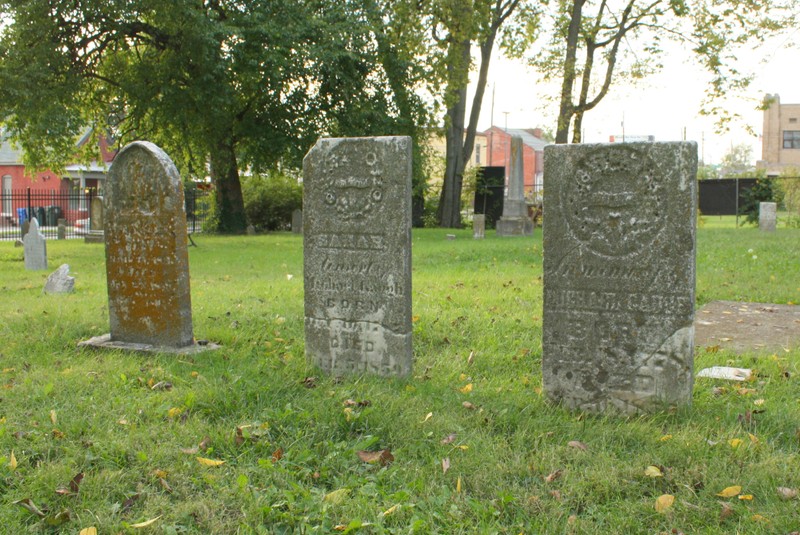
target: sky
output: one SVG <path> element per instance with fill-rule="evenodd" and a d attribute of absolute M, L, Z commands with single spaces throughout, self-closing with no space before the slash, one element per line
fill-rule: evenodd
<path fill-rule="evenodd" d="M 762 130 L 763 112 L 756 109 L 766 93 L 779 94 L 782 103 L 800 103 L 800 29 L 771 39 L 758 48 L 738 52 L 736 68 L 754 75 L 753 82 L 743 94 L 727 99 L 724 105 L 744 119 L 731 125 L 729 133 L 716 133 L 715 119 L 698 115 L 708 79 L 701 67 L 692 62 L 692 51 L 674 50 L 663 59 L 664 69 L 633 86 L 615 85 L 599 105 L 584 116 L 584 142 L 608 142 L 611 135 L 622 136 L 622 121 L 626 136 L 654 135 L 656 141 L 676 141 L 686 139 L 698 142 L 698 157 L 706 163 L 717 164 L 733 145 L 748 144 L 753 148 L 753 163 L 761 157 L 761 143 L 758 137 Z M 493 124 L 500 127 L 517 128 L 541 127 L 555 131 L 557 104 L 550 104 L 543 96 L 558 94 L 558 87 L 544 85 L 538 81 L 538 74 L 521 60 L 509 60 L 497 55 L 490 66 L 489 79 L 478 128 L 481 132 Z M 494 118 L 492 122 L 492 95 L 494 91 Z M 748 134 L 746 125 L 750 126 L 756 135 Z"/>

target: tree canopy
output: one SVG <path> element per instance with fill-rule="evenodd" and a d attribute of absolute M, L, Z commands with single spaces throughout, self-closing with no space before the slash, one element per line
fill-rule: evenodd
<path fill-rule="evenodd" d="M 399 25 L 386 29 L 391 3 L 381 5 L 375 0 L 249 0 L 9 0 L 0 3 L 3 16 L 9 21 L 0 40 L 0 108 L 6 132 L 24 148 L 28 165 L 55 168 L 74 157 L 74 138 L 89 124 L 99 132 L 109 130 L 121 144 L 134 139 L 149 139 L 164 147 L 183 171 L 195 176 L 210 175 L 215 186 L 220 231 L 243 232 L 246 225 L 238 170 L 264 171 L 282 165 L 297 165 L 319 135 L 363 135 L 413 132 L 425 119 L 425 105 L 412 94 L 416 75 L 405 61 L 410 49 L 395 45 L 412 41 Z"/>

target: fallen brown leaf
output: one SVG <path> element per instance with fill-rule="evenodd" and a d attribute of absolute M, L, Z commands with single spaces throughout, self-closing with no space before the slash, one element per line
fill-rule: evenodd
<path fill-rule="evenodd" d="M 282 448 L 278 448 L 273 452 L 272 457 L 272 462 L 275 463 L 279 461 L 283 456 L 283 452 L 284 453 Z"/>
<path fill-rule="evenodd" d="M 371 464 L 379 463 L 384 466 L 394 461 L 394 457 L 388 449 L 376 451 L 369 451 L 361 450 L 357 452 L 358 457 L 364 462 Z"/>
<path fill-rule="evenodd" d="M 719 516 L 720 521 L 723 521 L 729 517 L 734 514 L 734 510 L 730 504 L 726 502 L 719 502 L 721 506 L 721 510 Z"/>
<path fill-rule="evenodd" d="M 169 493 L 172 493 L 172 488 L 164 478 L 159 478 L 159 483 L 164 490 Z"/>
<path fill-rule="evenodd" d="M 133 495 L 128 498 L 122 503 L 121 512 L 123 515 L 129 512 L 135 503 L 140 497 L 139 493 Z"/>
<path fill-rule="evenodd" d="M 461 403 L 463 407 L 469 410 L 476 410 L 477 408 L 475 405 L 467 401 L 465 401 Z"/>
<path fill-rule="evenodd" d="M 317 378 L 312 376 L 310 376 L 305 378 L 302 382 L 303 385 L 307 388 L 314 388 L 317 386 L 316 383 Z"/>
<path fill-rule="evenodd" d="M 156 383 L 151 386 L 151 390 L 161 390 L 168 391 L 172 389 L 173 387 L 172 383 L 167 381 L 161 381 L 157 383 Z"/>
<path fill-rule="evenodd" d="M 207 436 L 205 436 L 201 441 L 198 446 L 199 450 L 204 452 L 208 450 L 211 445 L 211 438 Z"/>
<path fill-rule="evenodd" d="M 46 516 L 32 501 L 30 498 L 23 499 L 12 502 L 13 504 L 18 505 L 36 516 L 43 518 Z"/>
<path fill-rule="evenodd" d="M 579 441 L 570 441 L 569 443 L 568 441 L 568 446 L 584 451 L 587 451 L 588 447 L 583 443 Z"/>
<path fill-rule="evenodd" d="M 554 471 L 547 475 L 544 479 L 545 482 L 550 483 L 554 481 L 559 478 L 562 474 L 562 470 L 559 469 Z"/>
<path fill-rule="evenodd" d="M 244 442 L 243 428 L 241 426 L 237 426 L 236 428 L 234 441 L 236 446 L 241 446 Z"/>
<path fill-rule="evenodd" d="M 441 440 L 441 444 L 445 445 L 450 444 L 456 439 L 457 435 L 456 433 L 451 433 L 446 437 Z"/>
<path fill-rule="evenodd" d="M 779 495 L 782 499 L 789 500 L 796 498 L 798 495 L 798 489 L 796 489 L 785 487 L 777 487 L 777 491 Z"/>
<path fill-rule="evenodd" d="M 444 475 L 449 470 L 450 466 L 450 459 L 448 458 L 443 458 L 441 462 L 443 473 Z"/>

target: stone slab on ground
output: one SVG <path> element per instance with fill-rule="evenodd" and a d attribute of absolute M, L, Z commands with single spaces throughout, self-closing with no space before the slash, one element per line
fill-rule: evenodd
<path fill-rule="evenodd" d="M 707 304 L 697 311 L 695 321 L 695 345 L 699 347 L 716 347 L 738 353 L 752 352 L 761 353 L 772 353 L 800 347 L 800 306 L 788 305 L 726 301 L 714 301 Z"/>
<path fill-rule="evenodd" d="M 92 349 L 115 349 L 130 352 L 153 353 L 165 353 L 177 355 L 190 355 L 218 349 L 222 347 L 217 344 L 203 341 L 199 341 L 187 346 L 179 347 L 157 346 L 148 344 L 136 343 L 131 343 L 112 340 L 110 334 L 104 334 L 79 343 L 77 347 L 84 347 Z"/>

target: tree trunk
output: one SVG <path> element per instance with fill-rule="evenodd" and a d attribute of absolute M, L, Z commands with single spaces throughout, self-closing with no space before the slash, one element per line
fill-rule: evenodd
<path fill-rule="evenodd" d="M 216 190 L 215 199 L 217 222 L 217 232 L 233 234 L 241 234 L 245 232 L 247 224 L 235 149 L 230 141 L 216 143 L 216 150 L 211 156 L 211 174 Z"/>
<path fill-rule="evenodd" d="M 574 108 L 572 97 L 573 87 L 576 75 L 576 65 L 577 47 L 582 19 L 582 7 L 586 0 L 574 0 L 570 14 L 570 22 L 568 28 L 567 41 L 564 64 L 564 77 L 562 83 L 558 121 L 555 139 L 556 144 L 564 144 L 568 142 L 568 136 Z"/>
<path fill-rule="evenodd" d="M 455 102 L 447 109 L 446 142 L 446 161 L 445 172 L 438 210 L 438 217 L 441 227 L 448 228 L 461 228 L 461 192 L 463 184 L 463 174 L 465 166 L 464 155 L 464 126 L 466 111 L 466 83 L 462 81 L 461 73 L 452 72 L 449 77 L 448 91 L 455 95 Z M 456 44 L 458 57 L 451 69 L 458 68 L 459 63 L 463 69 L 468 69 L 472 41 L 468 38 Z M 453 84 L 459 89 L 453 90 Z"/>

